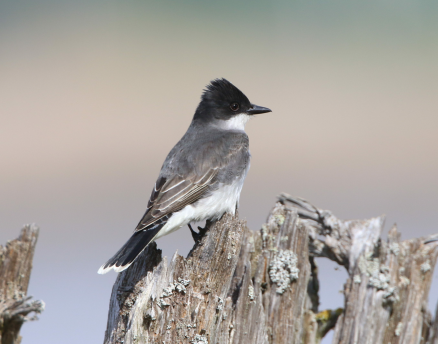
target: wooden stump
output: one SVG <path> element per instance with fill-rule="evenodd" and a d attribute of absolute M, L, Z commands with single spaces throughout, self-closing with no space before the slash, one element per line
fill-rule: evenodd
<path fill-rule="evenodd" d="M 227 343 L 276 344 L 284 343 L 317 344 L 330 329 L 335 329 L 333 343 L 371 343 L 375 344 L 422 343 L 436 344 L 431 315 L 427 310 L 427 299 L 434 267 L 438 256 L 438 242 L 435 237 L 401 241 L 395 227 L 391 232 L 388 241 L 382 241 L 381 236 L 384 219 L 379 217 L 368 220 L 343 221 L 338 219 L 329 212 L 318 209 L 305 201 L 283 194 L 272 210 L 265 225 L 257 232 L 250 231 L 244 222 L 228 214 L 214 224 L 200 242 L 194 246 L 186 259 L 176 253 L 169 264 L 153 242 L 130 268 L 119 274 L 112 291 L 104 343 L 160 343 L 223 344 Z M 315 257 L 326 257 L 345 267 L 349 275 L 344 288 L 345 302 L 344 309 L 319 311 L 319 287 Z"/>
<path fill-rule="evenodd" d="M 45 304 L 41 301 L 31 300 L 31 297 L 26 297 L 27 293 L 32 266 L 32 262 L 39 231 L 35 225 L 27 225 L 21 231 L 19 238 L 7 243 L 5 247 L 0 246 L 0 340 L 1 344 L 19 344 L 21 340 L 19 332 L 24 321 L 36 319 L 32 317 L 27 316 L 33 312 L 37 314 L 42 312 Z"/>

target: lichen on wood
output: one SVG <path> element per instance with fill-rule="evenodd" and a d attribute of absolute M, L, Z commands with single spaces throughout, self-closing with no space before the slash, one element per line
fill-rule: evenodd
<path fill-rule="evenodd" d="M 308 259 L 308 234 L 304 228 L 296 229 L 297 213 L 279 203 L 274 207 L 262 232 L 251 232 L 244 222 L 228 214 L 214 224 L 186 258 L 175 254 L 168 266 L 166 258 L 161 258 L 161 253 L 153 243 L 130 268 L 118 276 L 111 298 L 108 325 L 104 343 L 283 343 L 286 338 L 298 340 L 302 335 L 302 321 L 307 299 L 307 286 L 310 274 L 310 265 Z M 274 266 L 285 271 L 273 282 L 272 273 Z M 187 280 L 179 292 L 177 284 Z M 278 293 L 278 282 L 282 285 L 282 293 Z"/>
<path fill-rule="evenodd" d="M 32 268 L 32 262 L 39 231 L 38 227 L 34 225 L 26 225 L 21 231 L 19 238 L 8 242 L 4 247 L 0 245 L 0 344 L 19 344 L 21 340 L 19 333 L 21 327 L 24 322 L 30 320 L 36 320 L 36 314 L 41 313 L 44 309 L 44 302 L 36 300 L 31 300 L 31 297 L 26 297 Z"/>
<path fill-rule="evenodd" d="M 370 343 L 393 343 L 425 343 L 429 335 L 431 315 L 427 309 L 427 301 L 433 272 L 438 256 L 438 244 L 437 235 L 400 241 L 400 236 L 395 226 L 390 230 L 387 241 L 381 239 L 384 217 L 379 217 L 368 220 L 343 221 L 336 218 L 331 212 L 318 209 L 306 201 L 283 194 L 281 198 L 295 207 L 309 231 L 311 255 L 315 257 L 326 257 L 344 266 L 350 276 L 344 286 L 345 303 L 343 313 L 337 321 L 332 343 Z"/>
<path fill-rule="evenodd" d="M 329 330 L 334 329 L 333 343 L 422 343 L 429 338 L 429 344 L 435 344 L 431 316 L 426 309 L 427 297 L 438 253 L 436 236 L 402 241 L 395 227 L 391 230 L 387 242 L 381 238 L 384 220 L 383 216 L 365 220 L 344 221 L 337 218 L 329 211 L 320 210 L 304 200 L 283 194 L 273 208 L 261 230 L 253 232 L 238 217 L 227 214 L 219 221 L 213 224 L 202 239 L 185 258 L 175 253 L 169 264 L 153 242 L 131 267 L 119 275 L 112 290 L 105 343 L 200 343 L 220 344 L 231 343 L 278 344 L 283 343 L 318 344 Z M 344 287 L 345 303 L 343 309 L 319 311 L 319 284 L 315 257 L 326 257 L 345 267 L 349 276 Z"/>
<path fill-rule="evenodd" d="M 427 344 L 438 344 L 438 303 L 437 303 L 434 320 L 431 326 L 430 327 L 429 340 L 428 338 Z"/>

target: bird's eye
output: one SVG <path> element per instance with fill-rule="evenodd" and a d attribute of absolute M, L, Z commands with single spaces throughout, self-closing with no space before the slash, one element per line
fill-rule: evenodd
<path fill-rule="evenodd" d="M 238 103 L 235 102 L 230 104 L 230 108 L 232 111 L 236 111 L 239 110 L 240 107 Z"/>

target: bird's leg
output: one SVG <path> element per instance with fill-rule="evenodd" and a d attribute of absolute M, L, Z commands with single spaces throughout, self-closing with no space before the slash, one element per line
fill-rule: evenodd
<path fill-rule="evenodd" d="M 202 236 L 202 234 L 200 233 L 195 232 L 192 228 L 191 224 L 189 222 L 188 226 L 191 232 L 193 238 L 195 242 L 199 242 L 201 240 Z"/>
<path fill-rule="evenodd" d="M 193 238 L 195 242 L 199 242 L 205 234 L 210 227 L 212 223 L 212 221 L 208 220 L 206 220 L 206 224 L 205 224 L 204 228 L 198 226 L 199 233 L 195 232 L 189 222 L 188 226 L 191 232 Z"/>
<path fill-rule="evenodd" d="M 203 228 L 199 226 L 198 225 L 199 235 L 204 236 L 208 229 L 209 229 L 213 222 L 209 220 L 206 220 L 206 222 L 204 228 Z"/>

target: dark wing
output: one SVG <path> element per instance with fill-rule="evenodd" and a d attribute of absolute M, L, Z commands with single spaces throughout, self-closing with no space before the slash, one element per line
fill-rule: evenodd
<path fill-rule="evenodd" d="M 218 172 L 218 168 L 214 167 L 206 171 L 206 173 L 200 176 L 194 175 L 184 178 L 178 175 L 169 179 L 162 176 L 156 182 L 149 201 L 146 212 L 136 228 L 136 231 L 145 229 L 152 224 L 171 213 L 179 211 L 187 205 L 195 202 L 200 199 L 215 181 L 214 179 Z"/>
<path fill-rule="evenodd" d="M 137 226 L 136 231 L 145 230 L 157 221 L 170 214 L 178 211 L 202 198 L 220 182 L 222 182 L 222 177 L 240 173 L 242 168 L 246 168 L 249 159 L 248 138 L 246 134 L 219 133 L 215 135 L 210 133 L 209 137 L 192 149 L 185 155 L 181 151 L 177 156 L 175 152 L 179 150 L 178 144 L 167 158 L 171 161 L 177 161 L 176 165 L 171 163 L 168 171 L 161 174 L 154 186 L 145 214 Z M 179 168 L 184 165 L 184 169 Z"/>

